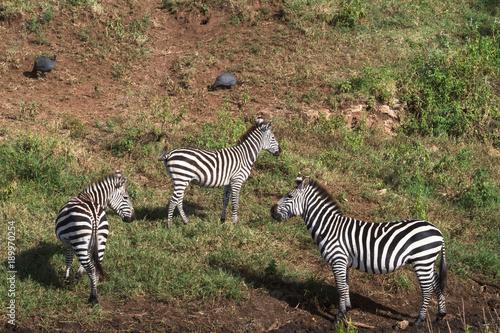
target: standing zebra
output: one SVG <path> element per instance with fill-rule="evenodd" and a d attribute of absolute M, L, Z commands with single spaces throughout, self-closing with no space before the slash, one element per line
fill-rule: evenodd
<path fill-rule="evenodd" d="M 205 187 L 217 187 L 224 186 L 223 206 L 221 220 L 225 222 L 226 210 L 230 195 L 232 196 L 232 214 L 233 222 L 237 224 L 237 210 L 239 199 L 239 193 L 243 182 L 249 177 L 252 166 L 261 150 L 266 150 L 275 156 L 279 155 L 281 150 L 271 130 L 271 122 L 267 123 L 259 116 L 255 124 L 251 127 L 240 137 L 238 145 L 224 149 L 212 150 L 189 147 L 181 147 L 168 152 L 168 147 L 164 148 L 157 161 L 164 161 L 166 169 L 174 183 L 174 191 L 169 204 L 168 212 L 167 227 L 171 227 L 174 209 L 177 207 L 184 223 L 188 224 L 188 220 L 183 210 L 183 198 L 185 189 L 191 181 L 196 184 Z"/>
<path fill-rule="evenodd" d="M 75 251 L 80 263 L 76 278 L 78 280 L 85 269 L 91 281 L 91 291 L 89 302 L 93 304 L 98 304 L 96 284 L 99 278 L 96 267 L 102 277 L 104 273 L 101 264 L 105 249 L 109 227 L 104 208 L 109 205 L 125 222 L 132 222 L 136 217 L 125 186 L 127 178 L 123 177 L 120 172 L 116 172 L 90 185 L 82 192 L 68 200 L 61 208 L 56 219 L 55 230 L 57 237 L 66 248 L 66 267 L 65 278 L 69 280 L 70 266 L 73 260 L 73 250 Z M 88 252 L 92 252 L 95 268 L 91 261 Z"/>
<path fill-rule="evenodd" d="M 297 186 L 291 190 L 271 208 L 272 217 L 279 221 L 301 214 L 308 230 L 318 246 L 324 261 L 332 267 L 340 300 L 338 318 L 342 320 L 350 308 L 348 268 L 352 267 L 373 274 L 383 274 L 393 272 L 408 263 L 412 265 L 417 276 L 422 291 L 423 301 L 418 317 L 412 325 L 417 326 L 425 319 L 428 305 L 433 288 L 437 295 L 439 311 L 437 317 L 439 323 L 446 314 L 445 301 L 443 293 L 446 280 L 445 246 L 441 232 L 429 222 L 415 219 L 380 223 L 368 223 L 343 216 L 337 203 L 322 186 L 306 177 L 303 181 L 300 172 L 295 182 Z M 434 263 L 441 252 L 440 275 L 434 270 Z"/>

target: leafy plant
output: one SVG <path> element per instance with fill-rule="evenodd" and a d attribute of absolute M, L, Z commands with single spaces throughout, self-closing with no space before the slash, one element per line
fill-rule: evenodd
<path fill-rule="evenodd" d="M 460 194 L 456 200 L 466 209 L 470 209 L 488 206 L 489 205 L 495 204 L 500 202 L 500 197 L 495 186 L 489 182 L 489 175 L 480 167 L 474 171 L 472 178 L 472 182 L 470 186 L 464 189 Z"/>
<path fill-rule="evenodd" d="M 216 111 L 218 118 L 218 123 L 207 122 L 203 125 L 202 130 L 198 133 L 196 137 L 191 136 L 188 140 L 190 145 L 211 149 L 217 149 L 226 148 L 235 145 L 239 137 L 244 133 L 247 128 L 247 126 L 240 116 L 234 117 L 230 111 L 229 104 L 226 102 L 226 106 L 222 109 Z"/>
<path fill-rule="evenodd" d="M 345 2 L 342 6 L 341 10 L 336 14 L 335 14 L 331 20 L 331 23 L 338 26 L 352 28 L 359 24 L 362 20 L 367 14 L 365 9 L 364 0 L 350 0 Z"/>
<path fill-rule="evenodd" d="M 20 105 L 20 114 L 18 118 L 22 120 L 30 119 L 34 119 L 36 115 L 38 112 L 38 108 L 37 103 L 33 101 L 28 103 L 27 103 L 23 100 L 21 100 Z"/>
<path fill-rule="evenodd" d="M 477 32 L 467 37 L 463 48 L 454 52 L 443 50 L 435 50 L 416 58 L 410 75 L 414 77 L 404 91 L 404 98 L 409 105 L 411 116 L 403 125 L 407 133 L 419 132 L 425 135 L 433 135 L 446 134 L 454 136 L 462 136 L 468 134 L 474 134 L 484 138 L 498 136 L 498 131 L 495 126 L 484 127 L 485 120 L 498 124 L 500 119 L 497 112 L 489 113 L 490 108 L 498 109 L 500 102 L 489 83 L 491 79 L 496 80 L 500 79 L 500 72 L 498 65 L 500 61 L 500 48 L 494 36 L 481 36 Z"/>

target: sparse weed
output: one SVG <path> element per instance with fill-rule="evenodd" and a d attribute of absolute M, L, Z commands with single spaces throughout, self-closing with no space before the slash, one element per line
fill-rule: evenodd
<path fill-rule="evenodd" d="M 40 18 L 38 18 L 38 15 L 34 12 L 31 13 L 31 18 L 29 19 L 25 19 L 24 24 L 24 29 L 30 32 L 35 33 L 40 33 L 45 24 L 52 20 L 54 18 L 54 14 L 51 8 L 48 8 L 42 13 Z"/>
<path fill-rule="evenodd" d="M 126 66 L 124 65 L 118 64 L 116 63 L 112 65 L 112 68 L 111 73 L 113 76 L 114 77 L 118 79 L 122 78 L 125 73 L 126 69 Z"/>
<path fill-rule="evenodd" d="M 173 12 L 176 12 L 188 2 L 187 0 L 162 0 L 162 2 L 166 10 Z"/>
<path fill-rule="evenodd" d="M 154 117 L 158 119 L 161 123 L 161 127 L 156 134 L 158 137 L 158 139 L 164 135 L 171 132 L 175 126 L 182 120 L 184 115 L 187 111 L 185 108 L 176 114 L 174 113 L 172 102 L 168 95 L 165 95 L 160 98 L 155 99 L 152 103 L 151 107 Z"/>
<path fill-rule="evenodd" d="M 28 103 L 23 100 L 21 100 L 20 105 L 20 110 L 18 118 L 19 119 L 21 120 L 34 119 L 38 112 L 38 108 L 37 103 L 33 101 Z"/>
<path fill-rule="evenodd" d="M 196 72 L 196 65 L 198 57 L 196 54 L 187 54 L 175 60 L 170 70 L 180 78 L 178 83 L 180 87 L 187 90 L 191 88 L 193 83 L 192 81 L 194 76 Z"/>
<path fill-rule="evenodd" d="M 78 118 L 74 116 L 68 116 L 63 119 L 62 126 L 62 128 L 70 131 L 70 137 L 74 139 L 83 139 L 89 132 L 89 131 L 84 123 Z"/>

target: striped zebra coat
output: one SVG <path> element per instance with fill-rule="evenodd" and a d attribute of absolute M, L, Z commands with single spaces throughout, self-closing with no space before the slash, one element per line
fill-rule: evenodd
<path fill-rule="evenodd" d="M 82 192 L 68 200 L 61 208 L 56 219 L 55 230 L 57 238 L 66 248 L 66 264 L 65 279 L 69 279 L 70 271 L 70 266 L 73 260 L 73 252 L 74 250 L 80 263 L 76 278 L 78 280 L 85 269 L 91 281 L 91 291 L 89 302 L 97 305 L 98 299 L 96 285 L 99 279 L 96 268 L 102 277 L 104 274 L 101 264 L 105 250 L 109 227 L 104 208 L 109 205 L 125 222 L 132 222 L 135 218 L 135 212 L 132 206 L 125 186 L 127 179 L 118 172 L 108 176 L 97 182 L 90 185 Z M 92 252 L 94 262 L 93 266 L 88 252 Z"/>
<path fill-rule="evenodd" d="M 303 180 L 299 172 L 295 187 L 271 208 L 272 217 L 278 221 L 295 216 L 302 215 L 309 232 L 318 246 L 324 261 L 332 267 L 339 296 L 339 307 L 338 318 L 343 319 L 350 308 L 348 269 L 352 267 L 367 273 L 376 274 L 390 273 L 409 263 L 413 266 L 421 288 L 423 299 L 419 314 L 413 325 L 418 326 L 426 317 L 427 307 L 433 290 L 437 293 L 439 311 L 436 319 L 440 322 L 446 314 L 445 301 L 443 293 L 446 280 L 445 246 L 441 232 L 429 222 L 421 220 L 407 220 L 379 223 L 369 223 L 343 216 L 336 202 L 322 186 L 306 177 Z M 441 252 L 440 275 L 434 270 L 434 263 Z"/>
<path fill-rule="evenodd" d="M 189 147 L 181 147 L 168 152 L 168 147 L 164 148 L 157 161 L 164 161 L 166 169 L 173 181 L 174 189 L 168 208 L 167 227 L 171 228 L 174 209 L 177 207 L 185 225 L 188 221 L 183 209 L 183 199 L 185 190 L 190 182 L 205 187 L 219 187 L 224 186 L 223 206 L 221 220 L 225 220 L 227 206 L 231 195 L 233 223 L 237 224 L 237 211 L 239 200 L 239 195 L 242 184 L 249 177 L 253 163 L 255 162 L 261 150 L 266 150 L 275 156 L 279 155 L 281 150 L 271 130 L 271 122 L 265 124 L 262 117 L 258 117 L 256 123 L 243 134 L 238 145 L 224 149 L 212 150 Z"/>

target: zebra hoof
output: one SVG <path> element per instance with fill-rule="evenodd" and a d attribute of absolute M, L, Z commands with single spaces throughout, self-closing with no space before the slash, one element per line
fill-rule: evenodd
<path fill-rule="evenodd" d="M 439 323 L 441 323 L 443 318 L 446 316 L 446 313 L 438 313 L 436 320 Z"/>
<path fill-rule="evenodd" d="M 420 317 L 418 318 L 412 323 L 410 325 L 414 327 L 418 327 L 422 321 L 425 321 L 425 318 L 421 319 Z"/>
<path fill-rule="evenodd" d="M 91 295 L 88 301 L 88 303 L 89 303 L 93 306 L 95 306 L 99 304 L 98 300 L 96 296 L 93 296 Z"/>

